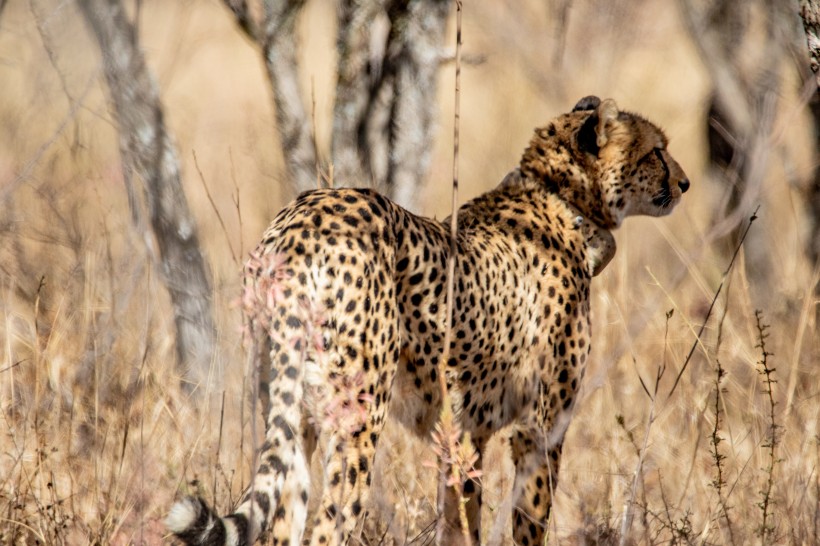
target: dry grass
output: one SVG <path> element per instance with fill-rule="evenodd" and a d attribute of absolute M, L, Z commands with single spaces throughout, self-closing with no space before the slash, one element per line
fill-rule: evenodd
<path fill-rule="evenodd" d="M 282 179 L 269 92 L 262 64 L 217 3 L 142 3 L 141 31 L 183 159 L 186 188 L 212 268 L 220 348 L 213 360 L 213 382 L 204 403 L 192 404 L 176 386 L 170 308 L 141 235 L 133 232 L 120 173 L 115 131 L 106 110 L 95 51 L 71 3 L 11 2 L 0 18 L 0 359 L 0 544 L 154 544 L 165 540 L 160 520 L 180 492 L 198 491 L 225 511 L 247 483 L 252 456 L 251 413 L 237 311 L 228 304 L 239 295 L 239 266 L 231 252 L 243 257 L 290 192 Z M 815 543 L 820 529 L 820 443 L 817 365 L 820 353 L 812 286 L 817 282 L 803 256 L 805 223 L 799 189 L 783 180 L 803 180 L 811 171 L 808 127 L 794 84 L 781 100 L 757 229 L 771 259 L 772 276 L 764 282 L 746 272 L 743 253 L 729 275 L 700 343 L 674 395 L 667 396 L 729 261 L 709 235 L 722 190 L 704 173 L 705 76 L 674 15 L 650 0 L 602 9 L 589 2 L 574 2 L 563 44 L 563 64 L 551 66 L 556 39 L 541 3 L 466 5 L 464 21 L 465 54 L 487 55 L 486 63 L 465 68 L 462 81 L 461 200 L 466 200 L 497 183 L 515 163 L 533 128 L 588 93 L 608 96 L 664 125 L 672 140 L 671 149 L 694 181 L 680 208 L 668 219 L 633 219 L 617 235 L 619 255 L 593 286 L 594 337 L 592 362 L 565 445 L 551 538 L 581 544 L 684 544 Z M 399 543 L 431 541 L 436 484 L 435 472 L 417 463 L 434 458 L 429 450 L 390 425 L 377 464 L 379 478 L 367 536 L 387 536 Z M 326 149 L 332 97 L 332 9 L 328 1 L 314 0 L 302 26 L 306 57 L 305 89 L 315 88 L 320 149 Z M 427 214 L 447 215 L 450 189 L 452 70 L 441 78 L 441 128 L 423 207 Z M 496 445 L 487 457 L 485 527 L 500 533 L 509 514 L 509 463 Z M 768 356 L 762 357 L 755 309 L 762 308 Z M 759 374 L 764 359 L 775 383 L 768 385 Z M 665 365 L 653 401 L 640 383 L 651 388 Z M 589 47 L 592 34 L 608 47 Z"/>

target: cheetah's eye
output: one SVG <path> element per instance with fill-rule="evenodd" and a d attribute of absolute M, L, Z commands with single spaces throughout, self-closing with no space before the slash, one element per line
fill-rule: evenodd
<path fill-rule="evenodd" d="M 636 165 L 641 165 L 648 160 L 659 154 L 662 148 L 652 148 L 639 158 Z"/>

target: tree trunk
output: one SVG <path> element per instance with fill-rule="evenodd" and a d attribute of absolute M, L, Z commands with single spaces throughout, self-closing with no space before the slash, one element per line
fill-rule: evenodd
<path fill-rule="evenodd" d="M 817 89 L 810 103 L 811 112 L 814 120 L 816 144 L 815 150 L 820 150 L 820 0 L 800 0 L 800 12 L 806 36 L 810 59 L 810 65 L 817 85 Z M 806 200 L 811 226 L 809 235 L 807 252 L 815 268 L 820 267 L 820 168 L 815 167 L 813 179 L 807 191 Z M 815 289 L 820 293 L 820 285 Z M 815 157 L 815 166 L 819 158 Z"/>
<path fill-rule="evenodd" d="M 212 316 L 210 283 L 198 240 L 195 222 L 188 207 L 181 183 L 178 153 L 165 125 L 163 112 L 156 84 L 147 67 L 139 45 L 135 27 L 127 18 L 123 5 L 119 0 L 79 0 L 79 5 L 100 47 L 113 113 L 119 124 L 120 148 L 126 181 L 132 180 L 134 175 L 143 181 L 147 211 L 158 250 L 161 273 L 169 292 L 174 314 L 178 363 L 185 387 L 191 391 L 206 380 L 215 346 L 215 333 Z M 132 209 L 132 217 L 140 230 L 140 212 Z M 132 208 L 141 206 L 132 196 L 128 199 Z M 148 235 L 145 241 L 151 254 L 153 243 Z"/>
<path fill-rule="evenodd" d="M 341 0 L 337 40 L 338 70 L 331 148 L 335 184 L 353 186 L 369 185 L 380 189 L 396 201 L 411 208 L 415 205 L 419 188 L 429 168 L 433 141 L 438 73 L 450 1 L 443 0 Z M 245 0 L 223 0 L 233 13 L 241 29 L 251 38 L 261 44 L 274 94 L 277 122 L 289 177 L 298 191 L 317 187 L 317 159 L 306 112 L 297 81 L 295 22 L 305 0 L 266 1 L 266 18 L 263 32 L 257 30 Z"/>
<path fill-rule="evenodd" d="M 420 0 L 409 2 L 395 0 L 388 9 L 391 25 L 391 31 L 388 43 L 385 73 L 394 77 L 389 136 L 388 170 L 385 185 L 388 193 L 393 199 L 411 209 L 415 208 L 418 189 L 429 168 L 433 142 L 438 73 L 446 23 L 450 2 L 446 0 Z"/>
<path fill-rule="evenodd" d="M 261 37 L 263 53 L 269 78 L 273 89 L 277 126 L 290 181 L 298 192 L 316 188 L 318 177 L 317 161 L 313 139 L 298 83 L 295 25 L 297 17 L 304 4 L 304 0 L 287 0 L 283 1 L 269 0 L 265 2 L 266 18 L 263 33 Z"/>
<path fill-rule="evenodd" d="M 446 22 L 451 2 L 440 0 L 389 1 L 384 8 L 380 2 L 361 2 L 345 0 L 340 8 L 338 49 L 339 65 L 333 132 L 333 163 L 340 180 L 349 175 L 365 177 L 372 186 L 380 189 L 396 201 L 412 210 L 417 204 L 418 189 L 429 170 L 435 125 L 437 83 Z M 381 32 L 380 23 L 386 25 L 385 32 Z"/>
<path fill-rule="evenodd" d="M 341 181 L 354 182 L 377 185 L 371 167 L 371 152 L 367 139 L 367 124 L 372 91 L 379 80 L 384 59 L 384 36 L 379 37 L 379 26 L 387 26 L 382 7 L 379 2 L 362 2 L 355 0 L 341 0 L 339 8 L 337 46 L 338 61 L 336 93 L 334 106 L 331 150 L 334 169 L 334 177 Z M 381 38 L 381 49 L 376 49 L 375 41 Z"/>
<path fill-rule="evenodd" d="M 810 65 L 819 90 L 820 88 L 820 0 L 800 0 L 800 13 L 805 31 L 810 58 Z"/>

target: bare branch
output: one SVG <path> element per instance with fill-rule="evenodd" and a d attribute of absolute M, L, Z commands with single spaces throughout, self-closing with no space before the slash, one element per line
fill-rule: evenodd
<path fill-rule="evenodd" d="M 139 48 L 136 30 L 127 17 L 122 2 L 107 0 L 79 0 L 79 5 L 103 55 L 103 66 L 113 110 L 120 127 L 120 147 L 126 176 L 135 175 L 143 181 L 147 207 L 153 233 L 158 246 L 161 271 L 173 304 L 177 334 L 177 351 L 184 378 L 190 381 L 190 388 L 206 379 L 214 347 L 214 327 L 211 312 L 211 289 L 204 261 L 200 251 L 195 222 L 189 210 L 180 179 L 180 170 L 177 150 L 165 125 L 163 112 L 157 88 Z M 151 238 L 145 239 L 150 248 Z"/>
<path fill-rule="evenodd" d="M 239 27 L 249 39 L 255 42 L 259 42 L 259 30 L 258 25 L 252 14 L 249 6 L 246 0 L 223 0 L 224 4 L 229 8 L 234 15 Z"/>

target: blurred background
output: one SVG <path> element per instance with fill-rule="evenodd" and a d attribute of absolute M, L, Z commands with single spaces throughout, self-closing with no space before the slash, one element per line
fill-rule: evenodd
<path fill-rule="evenodd" d="M 112 1 L 0 0 L 0 539 L 4 544 L 155 544 L 167 540 L 161 521 L 175 496 L 198 492 L 225 513 L 248 483 L 255 437 L 250 383 L 237 308 L 241 265 L 276 212 L 301 190 L 322 185 L 378 187 L 418 214 L 443 218 L 449 214 L 452 176 L 455 31 L 454 6 L 446 2 L 271 2 L 269 8 L 241 0 Z M 493 187 L 517 164 L 533 130 L 592 93 L 660 124 L 693 185 L 671 217 L 631 219 L 615 234 L 619 253 L 593 285 L 593 356 L 567 438 L 549 539 L 565 543 L 718 544 L 775 543 L 814 544 L 820 530 L 817 303 L 820 201 L 817 165 L 818 90 L 798 2 L 669 0 L 508 0 L 464 3 L 459 162 L 461 203 Z M 389 425 L 363 543 L 430 541 L 435 502 L 435 473 L 417 463 L 435 457 L 425 446 Z M 484 532 L 508 538 L 510 464 L 496 445 L 486 462 Z"/>

